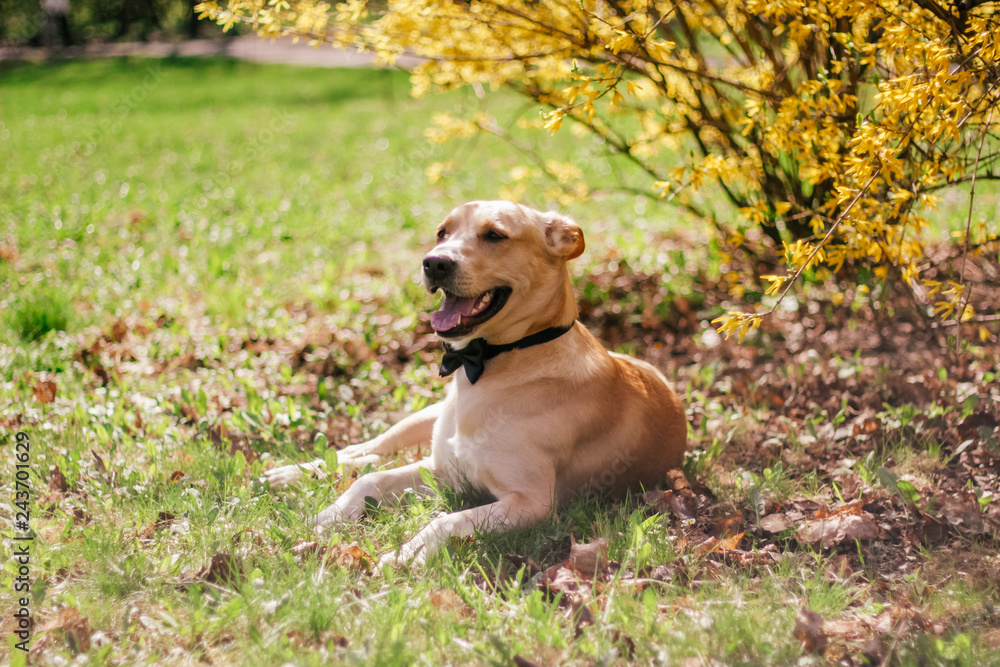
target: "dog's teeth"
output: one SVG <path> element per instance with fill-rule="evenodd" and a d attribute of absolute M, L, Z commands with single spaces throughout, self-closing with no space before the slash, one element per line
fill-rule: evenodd
<path fill-rule="evenodd" d="M 481 313 L 488 306 L 491 301 L 492 295 L 488 293 L 481 298 L 474 308 L 472 313 L 473 315 Z"/>

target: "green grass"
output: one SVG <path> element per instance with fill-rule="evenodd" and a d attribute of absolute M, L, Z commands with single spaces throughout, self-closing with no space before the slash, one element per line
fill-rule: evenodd
<path fill-rule="evenodd" d="M 31 433 L 35 491 L 33 576 L 38 576 L 32 608 L 41 625 L 74 606 L 104 638 L 85 651 L 92 664 L 473 664 L 511 664 L 517 654 L 544 664 L 685 664 L 780 665 L 797 663 L 802 649 L 792 634 L 797 609 L 806 605 L 831 619 L 876 617 L 884 602 L 875 583 L 837 579 L 821 553 L 794 552 L 774 567 L 737 568 L 695 557 L 676 524 L 647 514 L 639 500 L 582 502 L 529 529 L 453 543 L 423 571 L 370 572 L 291 552 L 295 545 L 315 538 L 303 519 L 333 501 L 343 486 L 311 480 L 275 491 L 258 482 L 266 464 L 310 459 L 318 431 L 340 444 L 373 436 L 403 411 L 415 410 L 442 395 L 432 354 L 404 353 L 432 302 L 413 278 L 435 225 L 456 202 L 498 196 L 520 156 L 495 140 L 435 147 L 421 136 L 434 114 L 480 104 L 465 92 L 412 101 L 404 75 L 389 72 L 317 70 L 186 59 L 0 65 L 0 242 L 17 247 L 17 258 L 0 264 L 0 420 L 7 445 L 15 428 Z M 723 363 L 711 360 L 683 374 L 687 402 L 699 405 L 705 422 L 691 432 L 695 450 L 686 467 L 739 509 L 754 489 L 778 500 L 818 490 L 817 481 L 772 460 L 734 482 L 712 467 L 713 458 L 750 440 L 763 404 L 744 413 L 719 399 Z M 565 208 L 585 225 L 589 249 L 576 274 L 625 258 L 635 270 L 667 268 L 676 290 L 690 284 L 689 265 L 719 261 L 707 244 L 681 248 L 661 242 L 679 216 L 619 194 Z M 608 537 L 611 557 L 628 569 L 677 562 L 681 575 L 638 589 L 617 578 L 590 604 L 595 623 L 581 626 L 559 601 L 547 597 L 511 557 L 529 557 L 545 568 L 567 556 L 571 533 L 579 542 Z M 940 594 L 924 591 L 927 613 L 949 619 L 948 634 L 922 633 L 903 639 L 895 651 L 904 663 L 983 665 L 996 658 L 976 626 L 997 595 L 945 573 Z M 444 494 L 374 509 L 358 524 L 337 529 L 326 539 L 378 556 L 394 549 L 437 514 L 473 501 L 465 494 Z M 600 152 L 565 133 L 536 146 L 545 155 L 604 170 Z M 208 584 L 196 576 L 219 553 L 231 554 L 241 574 L 227 587 Z M 55 628 L 34 637 L 37 652 L 74 659 L 72 630 Z M 536 112 L 502 95 L 493 110 L 506 120 Z M 42 405 L 32 395 L 39 378 L 58 382 L 57 400 Z M 429 186 L 426 168 L 449 159 L 461 166 Z M 0 488 L 13 497 L 13 461 L 5 446 Z M 539 207 L 550 205 L 543 182 L 532 182 L 524 197 Z M 247 444 L 236 453 L 212 434 L 220 425 Z M 54 466 L 67 478 L 68 492 L 48 489 Z M 13 570 L 9 558 L 0 585 L 10 591 Z M 587 284 L 584 298 L 601 300 L 598 288 Z"/>
<path fill-rule="evenodd" d="M 73 314 L 72 304 L 67 294 L 50 289 L 40 289 L 20 300 L 16 307 L 8 311 L 6 319 L 8 328 L 16 333 L 21 341 L 27 343 L 36 342 L 52 331 L 67 331 Z"/>
<path fill-rule="evenodd" d="M 261 69 L 225 61 L 180 61 L 114 61 L 70 64 L 62 67 L 24 66 L 5 72 L 2 114 L 10 135 L 4 143 L 11 162 L 0 184 L 5 195 L 0 214 L 23 248 L 38 249 L 23 259 L 29 262 L 50 262 L 48 281 L 82 298 L 94 298 L 106 312 L 133 310 L 140 301 L 212 285 L 206 307 L 210 315 L 239 324 L 255 286 L 273 304 L 287 297 L 336 298 L 335 286 L 358 267 L 374 263 L 389 247 L 414 245 L 418 227 L 413 194 L 418 179 L 423 179 L 421 160 L 396 160 L 404 151 L 387 154 L 376 147 L 378 140 L 401 143 L 419 132 L 418 120 L 402 112 L 389 124 L 390 91 L 402 96 L 404 80 L 390 73 L 349 72 L 342 76 L 322 76 L 294 69 Z M 39 98 L 33 93 L 40 88 L 57 92 Z M 391 219 L 394 233 L 390 239 L 383 232 Z M 341 245 L 349 229 L 351 246 Z M 440 215 L 439 203 L 427 214 Z M 99 321 L 100 310 L 88 319 Z"/>
<path fill-rule="evenodd" d="M 421 139 L 431 114 L 472 106 L 476 98 L 457 93 L 424 102 L 409 99 L 405 74 L 362 70 L 337 72 L 279 67 L 260 67 L 227 60 L 161 60 L 117 60 L 59 65 L 5 65 L 2 74 L 5 93 L 0 109 L 6 165 L 0 176 L 0 219 L 26 254 L 21 265 L 44 269 L 47 283 L 102 306 L 80 323 L 99 321 L 100 311 L 133 310 L 140 301 L 211 285 L 209 314 L 240 325 L 249 300 L 275 303 L 289 297 L 336 302 L 359 269 L 381 268 L 391 281 L 413 274 L 410 266 L 385 265 L 383 257 L 408 257 L 429 238 L 429 230 L 455 202 L 496 196 L 518 159 L 513 150 L 487 137 L 465 145 L 430 145 Z M 592 223 L 620 224 L 620 200 L 584 207 Z M 463 165 L 437 187 L 428 188 L 425 169 L 449 158 Z M 529 112 L 509 97 L 499 111 L 508 117 Z M 0 280 L 18 280 L 10 264 L 0 265 Z M 537 190 L 532 193 L 540 207 L 548 204 Z"/>

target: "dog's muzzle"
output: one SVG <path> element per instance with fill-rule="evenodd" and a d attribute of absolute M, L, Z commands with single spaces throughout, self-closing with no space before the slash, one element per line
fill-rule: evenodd
<path fill-rule="evenodd" d="M 457 263 L 455 260 L 445 257 L 439 256 L 427 256 L 423 261 L 423 272 L 428 288 L 432 290 L 438 287 L 445 287 L 445 284 L 454 276 Z"/>

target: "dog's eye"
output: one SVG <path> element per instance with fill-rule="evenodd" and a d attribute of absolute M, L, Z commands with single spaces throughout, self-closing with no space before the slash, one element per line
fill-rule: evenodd
<path fill-rule="evenodd" d="M 436 236 L 438 241 L 444 240 L 447 234 L 445 229 L 441 227 L 437 232 Z"/>
<path fill-rule="evenodd" d="M 504 240 L 508 238 L 499 232 L 491 229 L 492 230 L 487 231 L 483 238 L 489 241 L 500 241 Z"/>

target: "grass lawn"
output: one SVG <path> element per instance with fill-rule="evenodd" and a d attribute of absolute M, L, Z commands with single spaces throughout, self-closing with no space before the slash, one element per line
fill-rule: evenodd
<path fill-rule="evenodd" d="M 751 345 L 719 341 L 706 323 L 726 305 L 715 290 L 727 261 L 710 232 L 641 196 L 604 194 L 587 203 L 555 202 L 550 183 L 517 173 L 518 151 L 490 137 L 441 146 L 423 139 L 434 114 L 482 104 L 471 91 L 411 100 L 401 73 L 258 66 L 213 58 L 0 65 L 0 488 L 4 497 L 4 592 L 16 584 L 16 432 L 30 436 L 32 664 L 186 664 L 746 664 L 1000 664 L 1000 559 L 995 538 L 998 445 L 990 405 L 998 400 L 995 349 L 939 358 L 928 334 L 904 323 L 887 333 L 853 317 L 871 289 L 837 306 L 821 298 L 784 314 Z M 308 480 L 276 491 L 258 480 L 275 463 L 302 462 L 367 437 L 440 396 L 446 383 L 436 376 L 439 351 L 427 323 L 433 302 L 416 281 L 421 257 L 439 221 L 455 203 L 513 192 L 538 207 L 559 206 L 580 220 L 589 248 L 573 268 L 585 322 L 611 347 L 640 355 L 665 370 L 689 406 L 691 453 L 685 465 L 695 518 L 678 517 L 659 496 L 579 502 L 533 529 L 453 543 L 423 569 L 373 569 L 373 559 L 396 548 L 438 513 L 476 502 L 475 493 L 444 493 L 371 509 L 363 521 L 317 538 L 303 520 L 332 502 L 351 480 Z M 564 132 L 531 148 L 553 160 L 579 162 L 587 173 L 629 181 L 628 168 L 602 159 L 599 147 Z M 781 514 L 816 530 L 823 515 L 870 520 L 878 536 L 822 540 L 763 519 Z M 597 571 L 550 581 L 576 544 L 605 539 L 609 550 Z M 504 123 L 537 113 L 511 97 L 488 97 Z M 17 662 L 13 592 L 4 594 L 3 633 Z M 442 178 L 429 184 L 426 172 L 445 162 Z"/>

